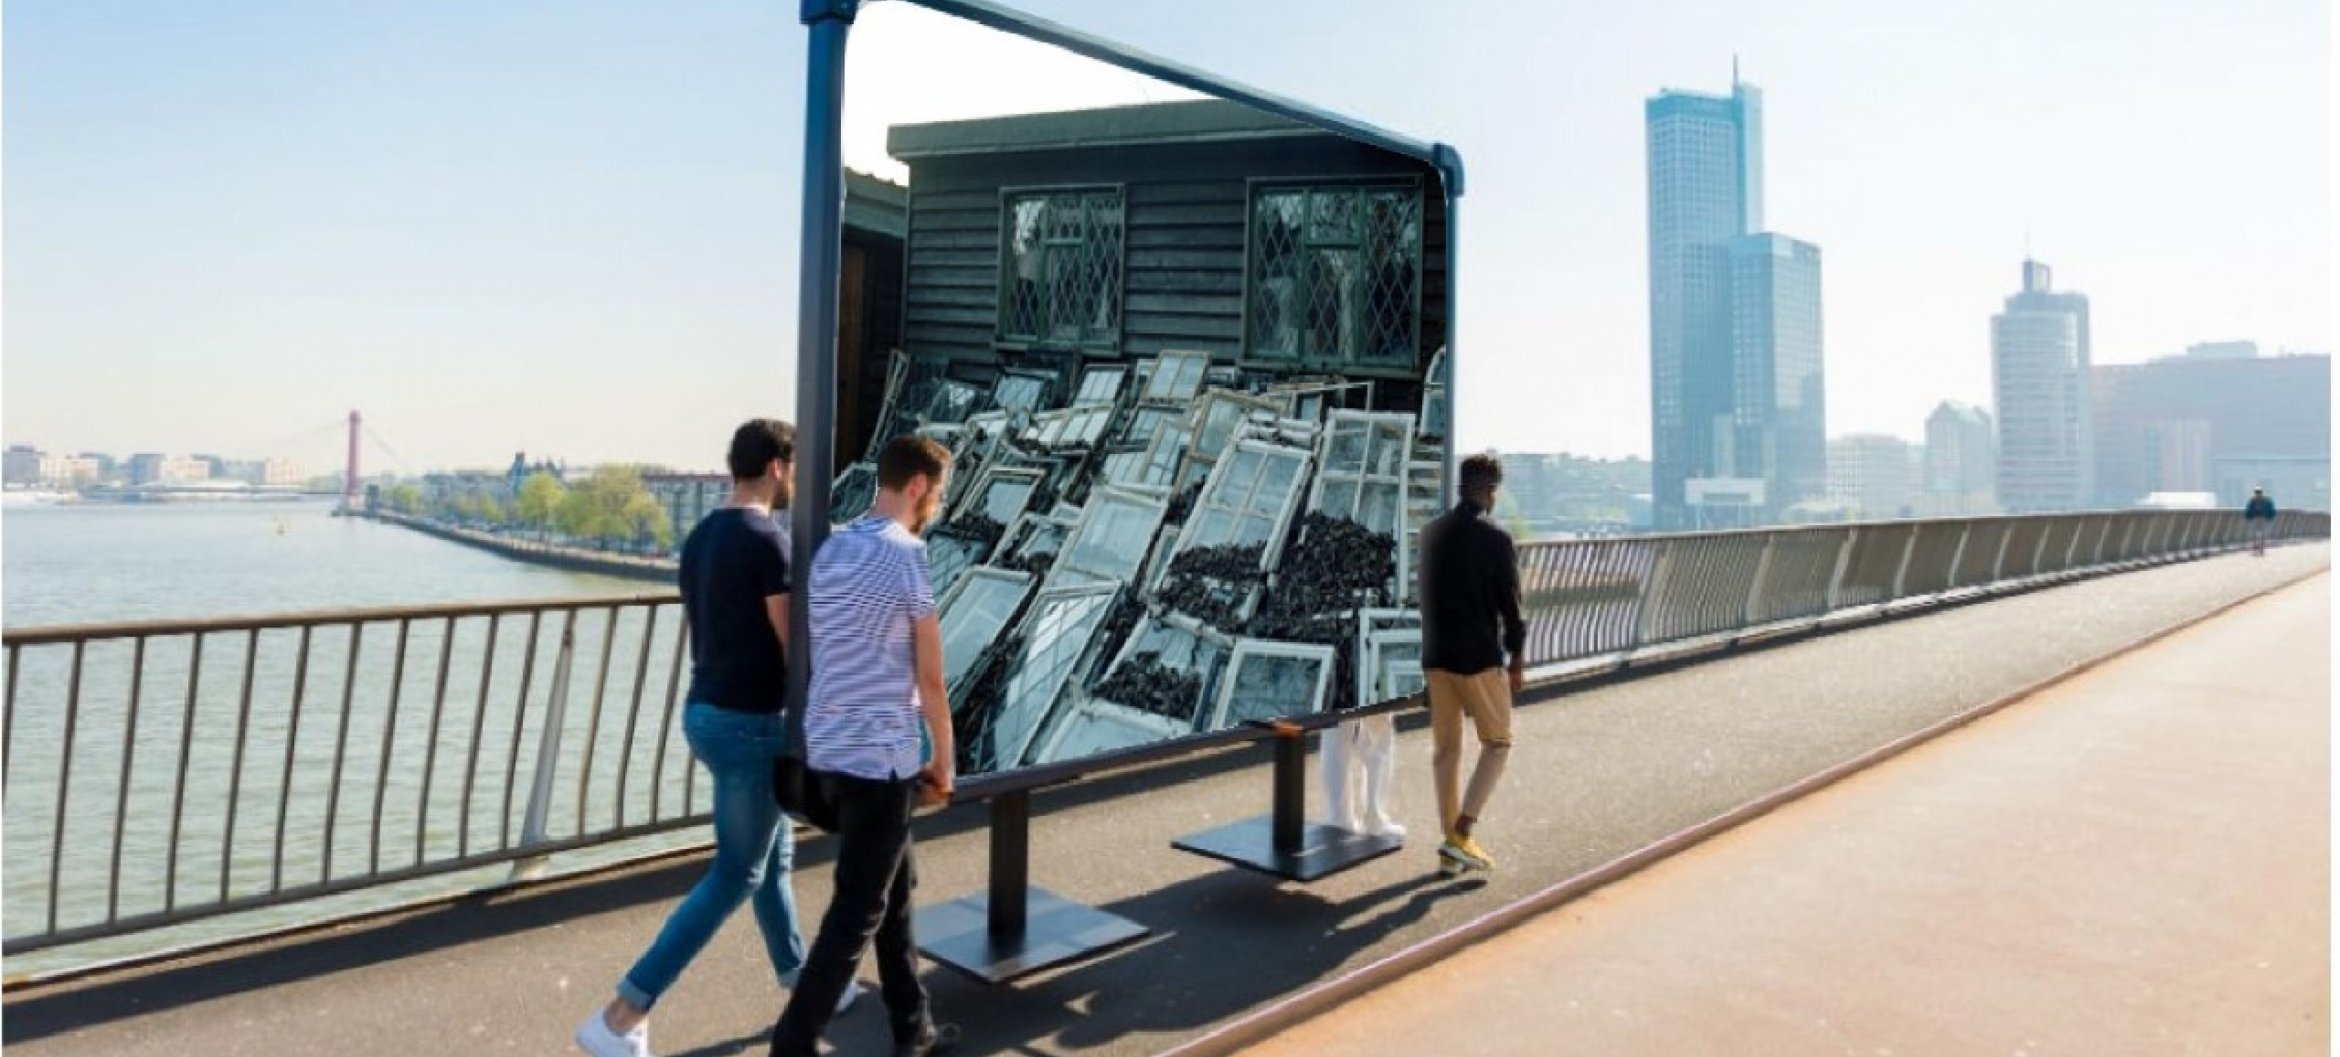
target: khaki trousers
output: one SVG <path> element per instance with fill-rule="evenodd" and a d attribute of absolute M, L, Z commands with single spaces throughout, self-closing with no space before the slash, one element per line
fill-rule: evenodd
<path fill-rule="evenodd" d="M 1434 780 L 1443 832 L 1454 834 L 1458 816 L 1480 817 L 1505 767 L 1512 740 L 1512 701 L 1506 670 L 1499 666 L 1466 676 L 1436 669 L 1426 672 L 1429 707 L 1432 719 Z M 1459 786 L 1462 726 L 1466 714 L 1474 726 L 1481 748 L 1466 792 Z"/>

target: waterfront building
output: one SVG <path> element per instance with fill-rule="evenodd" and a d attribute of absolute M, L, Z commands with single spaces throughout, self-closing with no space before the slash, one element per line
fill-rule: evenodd
<path fill-rule="evenodd" d="M 131 485 L 190 483 L 211 480 L 212 464 L 208 459 L 199 457 L 174 456 L 158 453 L 140 453 L 132 456 L 128 462 L 128 478 Z"/>

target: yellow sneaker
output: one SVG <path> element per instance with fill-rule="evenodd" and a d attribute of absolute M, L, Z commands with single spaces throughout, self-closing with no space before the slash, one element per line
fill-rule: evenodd
<path fill-rule="evenodd" d="M 1442 859 L 1452 862 L 1463 868 L 1492 871 L 1495 867 L 1495 861 L 1469 836 L 1457 834 L 1448 834 L 1439 850 Z"/>

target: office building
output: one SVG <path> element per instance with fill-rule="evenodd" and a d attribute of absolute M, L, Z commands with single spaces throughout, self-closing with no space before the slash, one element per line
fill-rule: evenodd
<path fill-rule="evenodd" d="M 2011 513 L 2086 509 L 2095 498 L 2093 452 L 2089 308 L 2085 295 L 2053 290 L 2051 270 L 2039 261 L 2024 261 L 2021 291 L 2005 299 L 2004 310 L 1992 320 L 1993 378 L 1998 424 L 1998 499 Z"/>
<path fill-rule="evenodd" d="M 1952 516 L 1988 514 L 1995 511 L 1996 450 L 1993 418 L 1989 412 L 1969 404 L 1945 400 L 1928 416 L 1924 452 L 1923 496 L 1918 507 L 1925 516 Z"/>
<path fill-rule="evenodd" d="M 2093 369 L 2095 479 L 2099 504 L 2122 508 L 2156 492 L 2216 493 L 2221 503 L 2238 504 L 2255 485 L 2291 491 L 2294 506 L 2319 506 L 2317 495 L 2329 494 L 2315 467 L 2329 463 L 2331 433 L 2331 359 L 2325 355 L 2258 356 L 2251 343 L 2223 343 L 2231 352 L 2205 356 L 2199 344 L 2181 354 L 2138 364 L 2100 366 Z"/>
<path fill-rule="evenodd" d="M 1828 497 L 1835 505 L 1866 521 L 1915 516 L 1919 490 L 1920 451 L 1906 440 L 1882 434 L 1852 434 L 1828 442 Z"/>
<path fill-rule="evenodd" d="M 1760 90 L 1735 79 L 1730 96 L 1666 90 L 1645 102 L 1648 177 L 1653 480 L 1654 516 L 1660 530 L 1764 521 L 1825 489 L 1825 429 L 1822 403 L 1819 253 L 1816 246 L 1764 232 L 1763 116 Z"/>

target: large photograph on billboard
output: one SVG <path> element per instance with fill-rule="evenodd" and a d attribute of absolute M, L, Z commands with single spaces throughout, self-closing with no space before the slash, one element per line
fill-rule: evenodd
<path fill-rule="evenodd" d="M 1429 164 L 1231 101 L 1203 97 L 1077 56 L 918 9 L 878 5 L 856 27 L 846 95 L 847 210 L 835 519 L 858 515 L 876 488 L 870 457 L 890 437 L 916 432 L 942 442 L 956 458 L 943 513 L 926 537 L 964 775 L 1064 761 L 1251 721 L 1350 707 L 1416 693 L 1422 684 L 1414 561 L 1419 527 L 1438 512 L 1448 427 L 1440 368 L 1446 330 L 1445 193 Z"/>

